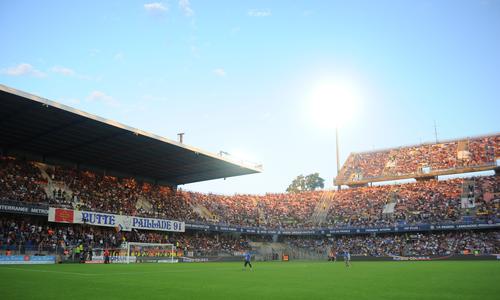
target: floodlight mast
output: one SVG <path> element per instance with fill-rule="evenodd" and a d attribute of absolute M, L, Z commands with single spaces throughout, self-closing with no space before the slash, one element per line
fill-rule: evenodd
<path fill-rule="evenodd" d="M 310 96 L 310 106 L 313 118 L 323 127 L 327 127 L 330 132 L 335 126 L 336 142 L 336 168 L 337 166 L 336 176 L 338 177 L 340 173 L 339 127 L 344 125 L 352 115 L 356 109 L 356 105 L 360 96 L 358 89 L 349 79 L 335 76 L 336 77 L 327 78 L 319 82 L 312 90 Z M 341 189 L 340 180 L 337 184 L 337 188 Z M 336 184 L 333 181 L 334 188 Z"/>
<path fill-rule="evenodd" d="M 340 169 L 339 152 L 339 137 L 338 130 L 338 126 L 337 124 L 335 129 L 336 135 L 336 160 L 337 170 L 336 181 L 339 182 L 338 179 Z M 339 183 L 336 189 L 341 190 L 341 186 Z"/>

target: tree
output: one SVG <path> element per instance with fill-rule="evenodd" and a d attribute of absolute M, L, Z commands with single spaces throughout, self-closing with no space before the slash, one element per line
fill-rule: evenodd
<path fill-rule="evenodd" d="M 324 179 L 319 176 L 319 173 L 315 173 L 305 176 L 301 175 L 297 176 L 288 187 L 286 191 L 290 193 L 297 193 L 307 191 L 313 191 L 319 188 L 324 188 Z"/>
<path fill-rule="evenodd" d="M 324 188 L 324 179 L 319 176 L 319 172 L 318 174 L 317 172 L 306 176 L 306 187 L 308 191 L 313 191 L 319 188 Z"/>

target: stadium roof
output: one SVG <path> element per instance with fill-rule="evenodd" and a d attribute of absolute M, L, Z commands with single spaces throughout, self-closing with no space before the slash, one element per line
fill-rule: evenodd
<path fill-rule="evenodd" d="M 133 176 L 148 178 L 160 182 L 176 185 L 262 172 L 261 166 L 250 165 L 236 161 L 228 157 L 223 157 L 171 140 L 106 119 L 33 95 L 0 84 L 0 147 L 3 153 L 9 155 L 18 151 L 36 154 L 46 159 L 57 159 L 101 168 Z"/>

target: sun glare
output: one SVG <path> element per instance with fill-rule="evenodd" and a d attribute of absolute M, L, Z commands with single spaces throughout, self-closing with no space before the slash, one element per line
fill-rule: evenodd
<path fill-rule="evenodd" d="M 329 79 L 318 82 L 311 90 L 308 101 L 309 103 L 310 116 L 315 124 L 323 128 L 331 129 L 329 128 L 341 127 L 353 118 L 359 108 L 360 97 L 360 90 L 354 83 L 347 80 L 335 79 Z"/>
<path fill-rule="evenodd" d="M 244 150 L 238 149 L 234 149 L 229 152 L 230 157 L 238 161 L 246 163 L 257 163 L 258 161 L 254 155 Z"/>

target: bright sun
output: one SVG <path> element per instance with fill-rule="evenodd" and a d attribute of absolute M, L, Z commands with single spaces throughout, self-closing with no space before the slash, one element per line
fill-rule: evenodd
<path fill-rule="evenodd" d="M 358 109 L 361 96 L 360 93 L 360 89 L 351 81 L 334 78 L 330 78 L 319 82 L 312 88 L 308 98 L 310 118 L 320 127 L 329 129 L 342 126 L 352 119 Z"/>

